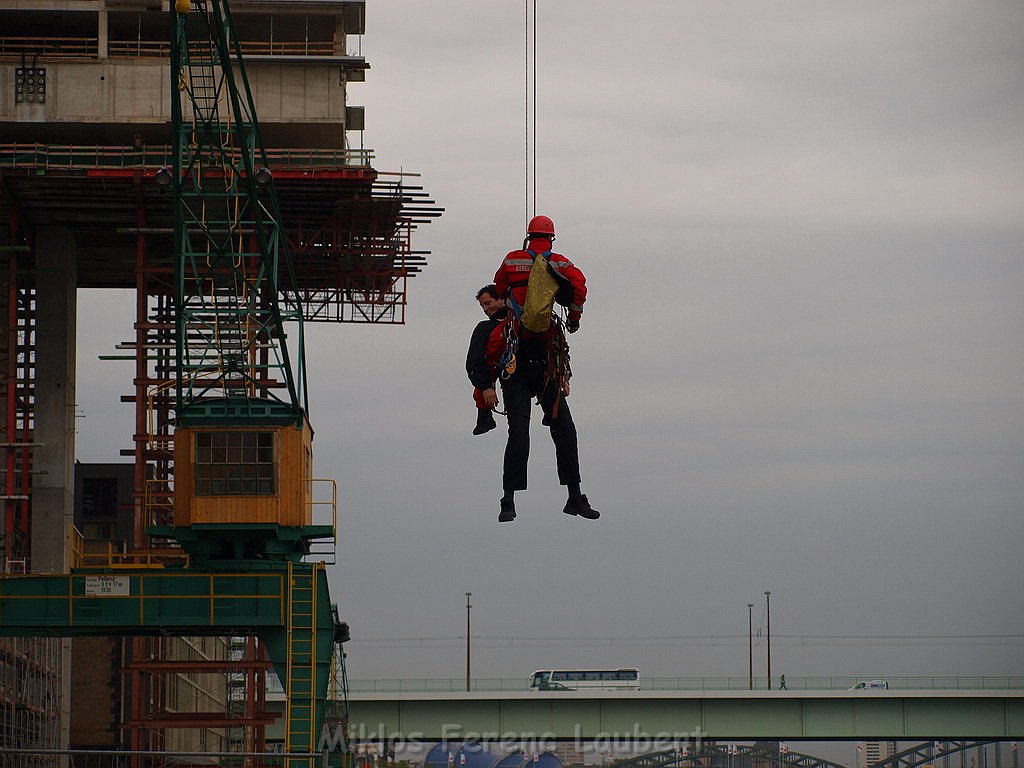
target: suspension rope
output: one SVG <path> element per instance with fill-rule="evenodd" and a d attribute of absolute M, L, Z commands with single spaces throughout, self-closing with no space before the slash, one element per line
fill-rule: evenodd
<path fill-rule="evenodd" d="M 537 22 L 537 0 L 533 0 L 532 49 L 532 122 L 531 117 L 531 39 L 530 0 L 524 0 L 524 59 L 525 81 L 524 85 L 525 99 L 524 119 L 525 139 L 526 215 L 527 219 L 536 214 L 537 190 Z M 531 161 L 532 165 L 532 206 L 531 203 Z"/>
<path fill-rule="evenodd" d="M 529 111 L 530 102 L 529 69 L 529 0 L 524 0 L 524 21 L 525 25 L 524 34 L 524 95 L 525 99 L 524 112 L 525 154 L 525 203 L 526 219 L 530 219 L 530 150 Z"/>

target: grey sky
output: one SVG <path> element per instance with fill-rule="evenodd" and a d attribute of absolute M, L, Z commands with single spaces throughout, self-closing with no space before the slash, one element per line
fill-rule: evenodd
<path fill-rule="evenodd" d="M 480 316 L 472 297 L 521 238 L 526 218 L 523 2 L 372 0 L 362 50 L 373 67 L 348 98 L 367 107 L 366 146 L 376 149 L 378 169 L 415 171 L 446 214 L 419 233 L 415 245 L 432 250 L 429 270 L 411 282 L 408 327 L 326 326 L 310 330 L 310 374 L 318 475 L 338 478 L 342 503 L 339 563 L 331 572 L 333 594 L 353 627 L 351 677 L 458 677 L 465 672 L 462 640 L 411 642 L 464 634 L 464 591 L 474 592 L 475 674 L 518 677 L 546 664 L 638 665 L 644 675 L 746 675 L 746 603 L 763 621 L 763 590 L 772 589 L 773 671 L 789 675 L 1023 674 L 1024 644 L 788 641 L 780 635 L 949 635 L 1023 633 L 1020 561 L 1024 530 L 1024 138 L 1024 6 L 1017 2 L 636 2 L 628 4 L 543 0 L 539 4 L 538 210 L 555 218 L 559 249 L 586 271 L 591 289 L 581 332 L 573 337 L 573 410 L 580 433 L 584 489 L 604 516 L 596 524 L 563 516 L 550 441 L 535 420 L 529 491 L 518 496 L 519 521 L 497 526 L 503 429 L 473 438 L 474 410 L 462 365 L 470 331 Z M 80 458 L 111 461 L 130 442 L 131 415 L 115 398 L 130 386 L 129 366 L 92 361 L 130 333 L 131 300 L 124 295 L 122 317 L 99 312 L 96 295 L 81 299 Z M 527 638 L 646 638 L 570 644 Z M 389 648 L 369 638 L 405 638 Z"/>

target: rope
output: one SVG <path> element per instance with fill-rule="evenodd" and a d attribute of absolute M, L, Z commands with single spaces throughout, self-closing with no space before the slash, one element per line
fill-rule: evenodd
<path fill-rule="evenodd" d="M 529 0 L 524 0 L 524 19 L 525 23 L 524 40 L 524 95 L 525 99 L 524 114 L 525 149 L 525 199 L 526 219 L 530 219 L 530 143 L 529 120 L 530 93 L 529 84 L 529 11 L 528 6 Z"/>
<path fill-rule="evenodd" d="M 526 215 L 527 219 L 536 214 L 537 190 L 537 45 L 537 1 L 533 0 L 532 51 L 533 55 L 532 78 L 532 167 L 533 203 L 531 207 L 531 82 L 530 50 L 531 46 L 530 0 L 524 0 L 524 17 L 525 23 L 524 40 L 525 82 L 524 86 L 525 98 L 524 120 L 525 138 Z"/>

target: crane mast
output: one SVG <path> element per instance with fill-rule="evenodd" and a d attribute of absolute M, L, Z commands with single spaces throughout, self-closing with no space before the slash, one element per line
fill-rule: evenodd
<path fill-rule="evenodd" d="M 174 537 L 194 559 L 209 561 L 265 558 L 297 561 L 310 552 L 310 540 L 334 537 L 334 525 L 313 525 L 312 430 L 308 422 L 302 323 L 303 316 L 276 195 L 238 37 L 226 0 L 176 0 L 172 12 L 170 72 L 174 167 L 164 170 L 172 183 L 174 217 L 176 376 L 174 455 Z"/>
<path fill-rule="evenodd" d="M 300 303 L 283 286 L 295 284 L 281 223 L 278 203 L 239 43 L 234 31 L 229 6 L 222 0 L 177 0 L 172 18 L 171 89 L 174 161 L 173 167 L 177 366 L 176 413 L 178 427 L 212 423 L 245 425 L 254 419 L 301 422 L 307 407 Z M 297 347 L 289 353 L 285 325 L 297 327 Z"/>

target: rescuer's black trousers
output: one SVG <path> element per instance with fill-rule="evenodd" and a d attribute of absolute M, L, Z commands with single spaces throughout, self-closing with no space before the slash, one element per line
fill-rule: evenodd
<path fill-rule="evenodd" d="M 508 439 L 504 456 L 503 489 L 507 491 L 527 489 L 527 468 L 530 444 L 529 432 L 531 416 L 532 398 L 540 396 L 542 409 L 555 447 L 558 478 L 561 485 L 578 485 L 580 481 L 577 434 L 567 400 L 560 395 L 557 381 L 550 379 L 545 387 L 545 366 L 542 362 L 520 361 L 518 369 L 510 378 L 502 380 L 502 389 L 508 422 Z M 554 408 L 557 398 L 558 408 Z"/>

